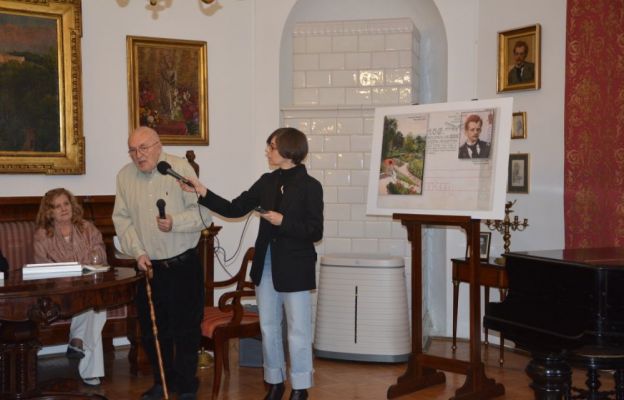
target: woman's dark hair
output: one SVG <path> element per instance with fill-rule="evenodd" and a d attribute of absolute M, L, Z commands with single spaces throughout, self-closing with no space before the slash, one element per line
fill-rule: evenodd
<path fill-rule="evenodd" d="M 277 150 L 282 157 L 289 159 L 296 165 L 300 164 L 304 160 L 308 153 L 308 142 L 304 133 L 294 128 L 289 127 L 287 128 L 280 128 L 276 130 L 267 138 L 266 142 L 270 147 L 273 137 L 275 140 Z"/>

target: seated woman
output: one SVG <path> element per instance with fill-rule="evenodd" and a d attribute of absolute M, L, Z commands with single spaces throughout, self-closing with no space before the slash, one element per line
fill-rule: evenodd
<path fill-rule="evenodd" d="M 1 250 L 0 251 L 0 273 L 1 271 L 4 275 L 4 279 L 7 280 L 8 280 L 8 271 L 9 267 L 8 263 Z"/>
<path fill-rule="evenodd" d="M 37 228 L 34 235 L 34 259 L 36 263 L 77 261 L 82 264 L 92 264 L 92 259 L 99 259 L 102 263 L 106 263 L 106 253 L 101 233 L 92 223 L 82 219 L 83 212 L 72 193 L 63 188 L 49 190 L 42 199 L 36 220 Z M 91 386 L 96 386 L 100 384 L 100 377 L 104 376 L 104 365 L 101 332 L 106 320 L 106 311 L 96 312 L 92 310 L 88 310 L 73 317 L 70 329 L 70 339 L 66 357 L 80 359 L 78 370 L 84 383 Z"/>

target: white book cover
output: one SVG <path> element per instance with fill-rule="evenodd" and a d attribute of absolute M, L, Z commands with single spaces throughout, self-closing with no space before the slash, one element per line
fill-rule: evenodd
<path fill-rule="evenodd" d="M 82 276 L 82 271 L 72 271 L 68 272 L 49 272 L 37 273 L 23 274 L 23 280 L 25 281 L 29 280 L 48 279 L 54 278 L 69 277 Z"/>
<path fill-rule="evenodd" d="M 26 264 L 22 270 L 23 275 L 45 273 L 51 273 L 74 272 L 82 272 L 83 266 L 77 262 L 66 262 L 62 263 L 48 263 L 30 264 Z"/>

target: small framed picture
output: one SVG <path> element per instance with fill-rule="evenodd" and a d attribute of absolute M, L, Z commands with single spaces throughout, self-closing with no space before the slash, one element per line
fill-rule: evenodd
<path fill-rule="evenodd" d="M 509 154 L 508 175 L 507 193 L 529 193 L 529 154 L 526 153 Z"/>
<path fill-rule="evenodd" d="M 498 93 L 517 90 L 535 90 L 541 88 L 540 73 L 541 35 L 541 28 L 539 24 L 515 29 L 498 33 L 498 65 L 497 88 Z"/>
<path fill-rule="evenodd" d="M 480 260 L 485 261 L 489 259 L 490 248 L 491 236 L 491 232 L 481 232 L 479 236 L 479 248 Z M 470 246 L 468 245 L 466 249 L 466 259 L 470 258 Z"/>
<path fill-rule="evenodd" d="M 512 126 L 511 139 L 526 139 L 527 135 L 526 112 L 513 112 Z"/>

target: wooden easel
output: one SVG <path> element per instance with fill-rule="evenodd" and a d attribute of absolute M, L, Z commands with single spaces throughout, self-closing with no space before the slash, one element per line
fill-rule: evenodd
<path fill-rule="evenodd" d="M 478 283 L 479 247 L 480 220 L 464 216 L 416 215 L 410 214 L 394 214 L 392 218 L 400 220 L 407 229 L 408 239 L 411 243 L 412 265 L 411 283 L 412 291 L 412 349 L 406 372 L 397 379 L 397 383 L 389 387 L 386 398 L 390 399 L 434 385 L 445 382 L 445 375 L 440 370 L 467 375 L 464 385 L 457 390 L 451 400 L 480 400 L 493 398 L 505 394 L 504 386 L 486 377 L 484 364 L 481 360 L 480 319 L 480 287 Z M 446 358 L 422 353 L 422 229 L 423 225 L 456 226 L 463 228 L 466 232 L 470 248 L 470 361 L 465 361 Z"/>

